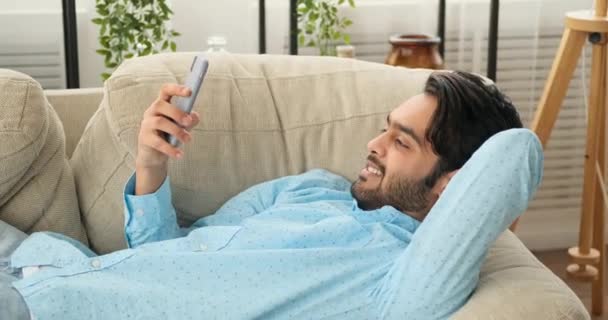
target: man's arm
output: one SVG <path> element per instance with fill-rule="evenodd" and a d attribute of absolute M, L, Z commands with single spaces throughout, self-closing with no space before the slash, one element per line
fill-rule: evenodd
<path fill-rule="evenodd" d="M 438 200 L 412 237 L 412 241 L 395 263 L 374 295 L 382 319 L 446 319 L 464 304 L 477 285 L 480 268 L 488 249 L 516 217 L 524 211 L 541 181 L 543 156 L 541 146 L 535 135 L 527 129 L 515 129 L 499 133 L 488 140 L 450 181 Z"/>
<path fill-rule="evenodd" d="M 184 236 L 194 228 L 210 225 L 238 225 L 245 219 L 265 210 L 281 200 L 281 196 L 313 186 L 344 190 L 348 188 L 348 181 L 325 170 L 312 170 L 303 174 L 283 177 L 255 185 L 240 193 L 232 198 L 213 214 L 199 219 L 189 228 L 180 228 L 177 223 L 175 210 L 172 204 L 169 177 L 164 180 L 158 189 L 149 194 L 137 196 L 133 194 L 135 180 L 138 173 L 130 178 L 125 187 L 125 235 L 130 248 L 149 242 L 171 239 Z"/>
<path fill-rule="evenodd" d="M 125 237 L 129 248 L 134 248 L 145 243 L 171 239 L 187 235 L 188 229 L 183 229 L 178 226 L 176 217 L 176 213 L 171 201 L 170 178 L 167 176 L 158 189 L 150 193 L 143 195 L 136 195 L 135 188 L 137 173 L 134 173 L 129 179 L 125 186 L 123 198 L 124 200 L 124 215 Z"/>
<path fill-rule="evenodd" d="M 179 159 L 183 157 L 183 151 L 167 142 L 164 137 L 168 134 L 176 137 L 184 144 L 189 143 L 193 136 L 188 132 L 200 122 L 198 112 L 187 114 L 170 103 L 171 97 L 176 96 L 188 97 L 191 93 L 189 88 L 174 84 L 164 84 L 161 89 L 157 98 L 144 113 L 138 136 L 138 147 L 136 161 L 136 174 L 131 177 L 125 187 L 124 197 L 125 236 L 129 247 L 134 247 L 152 241 L 164 240 L 179 237 L 185 233 L 177 226 L 175 211 L 171 202 L 171 195 L 167 173 L 168 162 L 169 158 Z"/>
<path fill-rule="evenodd" d="M 136 195 L 135 188 L 136 182 L 139 178 L 138 173 L 134 173 L 129 179 L 124 190 L 124 197 L 125 237 L 129 247 L 133 248 L 146 243 L 171 239 L 185 236 L 194 228 L 212 224 L 217 225 L 236 225 L 246 218 L 264 210 L 273 204 L 276 196 L 282 187 L 290 179 L 287 177 L 262 183 L 249 188 L 228 201 L 214 214 L 200 219 L 189 228 L 180 228 L 177 222 L 176 211 L 172 203 L 172 199 L 169 176 L 165 176 L 158 189 L 143 195 Z"/>

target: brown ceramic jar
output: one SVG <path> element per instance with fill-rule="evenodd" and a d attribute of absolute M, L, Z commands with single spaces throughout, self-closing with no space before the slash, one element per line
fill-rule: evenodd
<path fill-rule="evenodd" d="M 391 65 L 413 68 L 443 69 L 443 61 L 439 53 L 438 45 L 441 40 L 437 37 L 432 37 L 427 35 L 417 34 L 404 34 L 402 35 L 395 35 L 390 37 L 389 42 L 392 46 L 391 51 L 387 57 L 385 63 Z"/>

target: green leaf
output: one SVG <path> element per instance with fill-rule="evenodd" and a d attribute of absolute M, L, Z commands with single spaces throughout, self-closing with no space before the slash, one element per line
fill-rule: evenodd
<path fill-rule="evenodd" d="M 349 5 L 354 8 L 355 8 L 355 4 L 354 0 L 348 0 Z"/>
<path fill-rule="evenodd" d="M 351 41 L 350 36 L 349 34 L 345 34 L 343 35 L 343 39 L 345 43 L 346 44 L 350 44 Z"/>
<path fill-rule="evenodd" d="M 100 44 L 105 48 L 109 47 L 109 45 L 110 37 L 105 35 L 100 37 Z"/>
<path fill-rule="evenodd" d="M 169 11 L 169 9 L 167 5 L 162 1 L 160 1 L 159 4 L 160 10 L 165 13 Z"/>
<path fill-rule="evenodd" d="M 104 49 L 99 49 L 95 51 L 97 52 L 97 53 L 101 55 L 108 55 L 112 53 L 108 50 Z"/>
<path fill-rule="evenodd" d="M 314 47 L 316 45 L 314 40 L 310 40 L 306 45 L 308 47 Z"/>
<path fill-rule="evenodd" d="M 298 44 L 300 45 L 304 45 L 305 41 L 305 36 L 302 34 L 300 34 L 298 38 Z"/>
<path fill-rule="evenodd" d="M 94 24 L 96 24 L 101 25 L 104 21 L 104 19 L 102 18 L 95 18 L 91 20 Z"/>
<path fill-rule="evenodd" d="M 169 44 L 168 40 L 164 40 L 166 41 L 163 41 L 162 45 L 161 50 L 166 50 L 168 48 Z"/>
<path fill-rule="evenodd" d="M 172 52 L 175 52 L 177 47 L 176 48 L 176 43 L 172 41 L 170 43 L 170 47 Z"/>
<path fill-rule="evenodd" d="M 135 55 L 132 53 L 128 53 L 124 55 L 125 60 L 126 59 L 129 59 L 133 57 Z"/>
<path fill-rule="evenodd" d="M 160 1 L 159 4 L 160 7 L 163 12 L 164 13 L 169 15 L 174 13 L 173 12 L 167 5 L 166 5 L 164 1 Z"/>
<path fill-rule="evenodd" d="M 105 72 L 101 74 L 102 80 L 104 81 L 108 79 L 111 75 L 110 73 L 105 73 Z"/>
<path fill-rule="evenodd" d="M 181 35 L 181 33 L 177 32 L 172 30 L 171 32 L 171 36 L 176 37 Z"/>
<path fill-rule="evenodd" d="M 110 15 L 109 14 L 109 12 L 107 8 L 107 5 L 103 4 L 99 4 L 97 5 L 96 6 L 96 11 L 99 15 L 104 16 Z"/>

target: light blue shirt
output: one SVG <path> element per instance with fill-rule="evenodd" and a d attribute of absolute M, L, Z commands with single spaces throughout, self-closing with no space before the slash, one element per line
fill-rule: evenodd
<path fill-rule="evenodd" d="M 14 283 L 36 319 L 396 319 L 445 319 L 464 304 L 476 286 L 481 265 L 488 249 L 495 240 L 526 207 L 541 180 L 542 170 L 542 149 L 535 135 L 525 128 L 498 133 L 482 146 L 454 177 L 422 224 L 389 206 L 373 211 L 360 211 L 349 191 L 350 181 L 320 169 L 263 183 L 250 188 L 228 201 L 215 214 L 200 219 L 188 230 L 177 226 L 175 210 L 172 206 L 169 177 L 155 193 L 141 196 L 133 196 L 135 176 L 130 178 L 125 189 L 125 233 L 129 248 L 100 256 L 62 237 L 48 233 L 34 233 L 12 255 L 13 267 L 44 265 L 43 270 Z"/>

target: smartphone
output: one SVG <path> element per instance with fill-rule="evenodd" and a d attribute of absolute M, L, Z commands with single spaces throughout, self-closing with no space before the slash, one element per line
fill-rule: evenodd
<path fill-rule="evenodd" d="M 184 85 L 191 89 L 191 95 L 188 97 L 184 97 L 174 96 L 171 101 L 172 104 L 183 111 L 187 113 L 191 112 L 195 101 L 197 97 L 208 69 L 208 60 L 204 57 L 200 55 L 195 56 L 191 66 L 189 74 L 186 79 Z M 180 144 L 179 140 L 175 137 L 166 133 L 165 138 L 167 142 L 176 147 Z"/>

